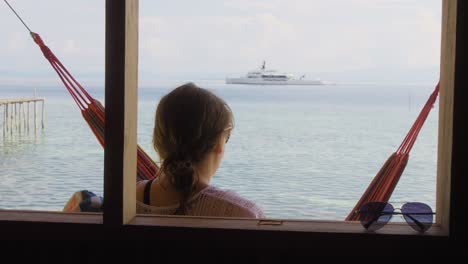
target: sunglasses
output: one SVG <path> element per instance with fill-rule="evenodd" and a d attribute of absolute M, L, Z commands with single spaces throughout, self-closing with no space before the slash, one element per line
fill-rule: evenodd
<path fill-rule="evenodd" d="M 408 224 L 415 230 L 421 233 L 425 232 L 432 226 L 434 213 L 431 208 L 427 204 L 416 202 L 405 203 L 400 209 L 399 207 L 400 212 L 395 212 L 395 208 L 390 203 L 382 202 L 370 202 L 363 205 L 360 210 L 356 212 L 360 214 L 359 219 L 363 227 L 370 231 L 375 231 L 381 228 L 389 222 L 393 215 L 402 215 Z"/>

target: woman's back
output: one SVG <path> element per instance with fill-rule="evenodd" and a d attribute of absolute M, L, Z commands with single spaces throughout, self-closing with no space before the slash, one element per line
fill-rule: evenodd
<path fill-rule="evenodd" d="M 223 190 L 214 186 L 210 185 L 194 195 L 187 201 L 188 206 L 185 215 L 194 216 L 221 217 L 229 217 L 262 218 L 264 217 L 262 210 L 252 202 L 242 197 L 233 191 L 229 190 Z M 174 215 L 179 207 L 179 203 L 166 206 L 157 206 L 149 205 L 150 202 L 143 199 L 137 202 L 137 213 L 144 214 Z M 139 183 L 138 189 L 142 188 L 152 183 L 149 181 L 144 181 Z M 150 197 L 149 191 L 152 189 L 148 187 L 143 197 Z"/>

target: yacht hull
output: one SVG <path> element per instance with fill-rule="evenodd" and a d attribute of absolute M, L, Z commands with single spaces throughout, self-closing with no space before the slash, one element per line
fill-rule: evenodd
<path fill-rule="evenodd" d="M 226 78 L 226 84 L 239 84 L 260 85 L 324 85 L 323 81 L 317 80 L 266 80 L 262 79 L 244 78 Z"/>

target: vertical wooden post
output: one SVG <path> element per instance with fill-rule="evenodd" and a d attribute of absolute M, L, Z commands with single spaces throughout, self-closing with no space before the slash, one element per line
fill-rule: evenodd
<path fill-rule="evenodd" d="M 9 104 L 11 105 L 10 118 L 10 131 L 11 135 L 13 133 L 14 123 L 13 124 L 14 118 L 14 103 Z"/>
<path fill-rule="evenodd" d="M 467 125 L 468 115 L 468 77 L 467 73 L 468 65 L 468 1 L 453 1 L 452 7 L 456 10 L 448 14 L 454 17 L 449 19 L 456 19 L 455 26 L 456 37 L 454 45 L 455 54 L 454 59 L 455 69 L 453 75 L 453 79 L 453 115 L 451 166 L 450 170 L 451 176 L 450 187 L 449 191 L 450 195 L 450 215 L 449 219 L 450 235 L 451 239 L 460 242 L 465 242 L 468 235 L 468 231 L 466 227 L 466 220 L 468 216 L 468 194 L 467 190 L 468 182 L 468 165 L 466 158 L 468 155 L 468 129 Z M 448 3 L 452 1 L 446 0 Z"/>
<path fill-rule="evenodd" d="M 24 102 L 22 107 L 23 109 L 22 113 L 23 117 L 23 130 L 26 131 L 26 107 L 27 103 L 25 102 Z"/>
<path fill-rule="evenodd" d="M 136 154 L 137 89 L 138 37 L 138 0 L 106 0 L 106 57 L 105 98 L 106 105 L 105 126 L 104 186 L 105 203 L 103 220 L 105 225 L 112 226 L 120 226 L 127 223 L 134 218 L 136 210 Z"/>
<path fill-rule="evenodd" d="M 42 102 L 42 114 L 41 118 L 42 117 L 41 119 L 42 129 L 44 129 L 45 113 L 45 99 L 43 99 Z"/>
<path fill-rule="evenodd" d="M 9 118 L 9 103 L 7 102 L 5 106 L 5 112 L 6 110 L 5 117 L 5 124 L 7 132 L 9 132 L 9 127 L 8 125 L 9 121 L 8 116 Z"/>
<path fill-rule="evenodd" d="M 30 119 L 30 103 L 28 100 L 27 105 L 27 130 L 29 133 Z"/>
<path fill-rule="evenodd" d="M 27 100 L 24 104 L 23 102 L 23 119 L 24 127 L 24 131 L 26 131 L 27 127 L 27 123 L 26 108 L 28 103 Z"/>
<path fill-rule="evenodd" d="M 23 130 L 24 126 L 24 103 L 22 102 L 19 103 L 20 107 L 20 130 Z"/>
<path fill-rule="evenodd" d="M 37 105 L 35 100 L 34 102 L 34 129 L 35 133 L 37 129 Z"/>
<path fill-rule="evenodd" d="M 24 104 L 22 101 L 20 104 L 20 111 L 21 109 L 20 114 L 21 126 L 21 130 L 24 130 L 24 116 L 25 118 L 24 109 Z"/>
<path fill-rule="evenodd" d="M 18 108 L 17 110 L 18 106 L 17 103 L 14 103 L 14 120 L 13 120 L 16 131 L 18 131 L 18 116 L 17 118 Z"/>
<path fill-rule="evenodd" d="M 449 224 L 450 192 L 451 158 L 452 151 L 453 105 L 453 95 L 456 45 L 456 33 L 457 1 L 448 0 L 444 0 L 442 4 L 442 30 L 441 43 L 440 86 L 439 109 L 439 127 L 438 132 L 439 136 L 438 145 L 438 157 L 436 202 L 436 207 L 437 217 L 436 222 L 448 228 Z"/>
<path fill-rule="evenodd" d="M 21 106 L 17 101 L 15 104 L 16 108 L 15 109 L 15 114 L 16 118 L 15 121 L 18 133 L 21 129 L 20 127 L 21 121 L 20 116 L 21 110 Z"/>
<path fill-rule="evenodd" d="M 22 127 L 22 108 L 23 104 L 20 102 L 18 104 L 18 129 L 19 133 L 21 133 Z"/>
<path fill-rule="evenodd" d="M 3 105 L 2 103 L 2 105 L 4 109 L 3 115 L 4 119 L 3 126 L 3 136 L 5 136 L 6 132 L 6 104 Z"/>
<path fill-rule="evenodd" d="M 19 103 L 15 103 L 16 107 L 16 111 L 15 112 L 16 118 L 15 123 L 16 121 L 17 131 L 20 132 L 21 130 L 21 114 L 20 116 L 21 110 L 21 105 Z"/>

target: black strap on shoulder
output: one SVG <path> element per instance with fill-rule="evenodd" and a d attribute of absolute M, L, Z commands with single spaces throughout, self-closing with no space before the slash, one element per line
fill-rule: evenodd
<path fill-rule="evenodd" d="M 151 185 L 154 179 L 153 179 L 151 180 L 150 180 L 146 183 L 144 191 L 144 204 L 150 205 L 150 197 Z"/>

